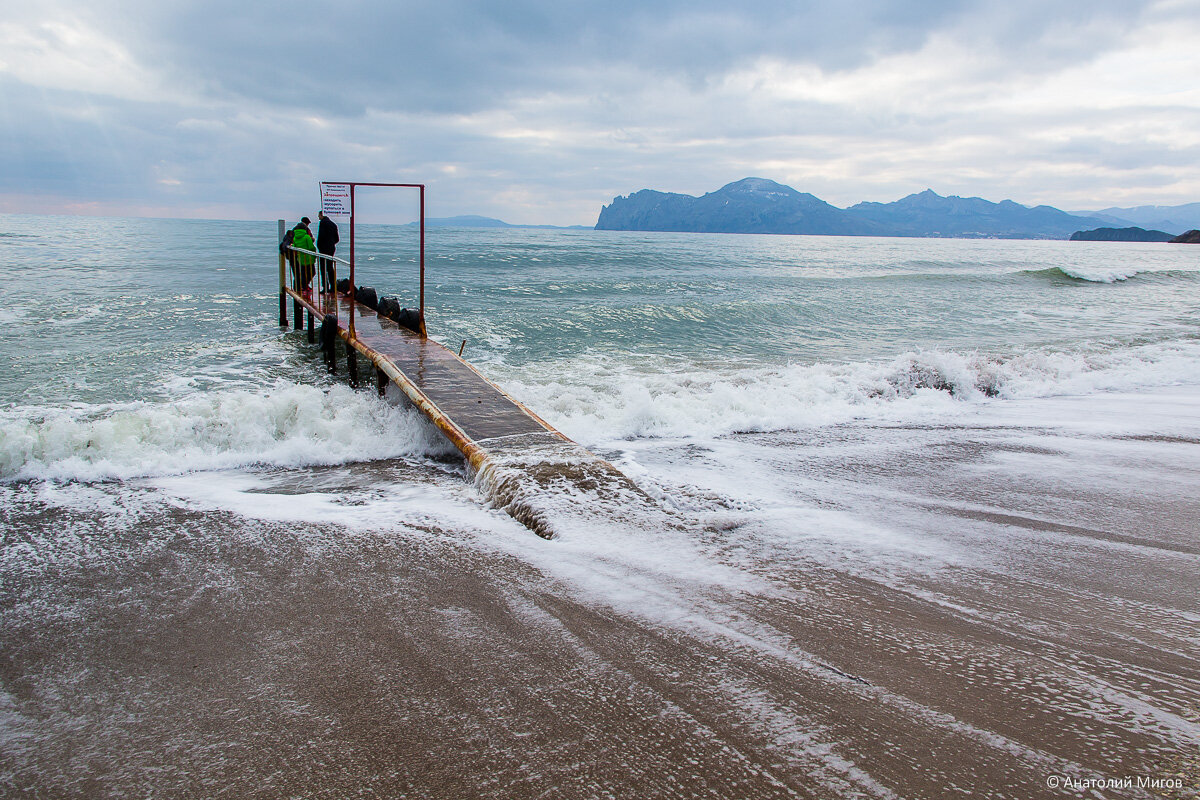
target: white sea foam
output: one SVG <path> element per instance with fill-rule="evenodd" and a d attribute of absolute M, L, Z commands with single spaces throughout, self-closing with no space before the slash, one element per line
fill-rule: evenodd
<path fill-rule="evenodd" d="M 0 479 L 68 479 L 91 480 L 168 474 L 260 464 L 293 466 L 340 463 L 446 451 L 447 444 L 417 411 L 390 406 L 369 394 L 338 385 L 322 388 L 281 381 L 268 390 L 221 390 L 170 402 L 82 405 L 67 408 L 21 407 L 0 410 Z"/>
<path fill-rule="evenodd" d="M 588 445 L 642 437 L 707 437 L 736 432 L 793 429 L 872 419 L 883 421 L 940 421 L 993 398 L 1023 398 L 1133 390 L 1150 387 L 1200 383 L 1200 341 L 1184 341 L 1109 349 L 1097 348 L 1068 351 L 1035 350 L 1006 358 L 975 353 L 927 351 L 905 353 L 889 361 L 797 365 L 775 368 L 740 368 L 706 365 L 679 367 L 622 362 L 602 357 L 579 360 L 568 368 L 561 364 L 528 365 L 510 375 L 497 375 L 503 386 L 565 432 Z"/>
<path fill-rule="evenodd" d="M 142 484 L 153 488 L 165 500 L 196 511 L 229 511 L 248 519 L 338 526 L 346 531 L 385 532 L 390 536 L 402 535 L 414 525 L 456 531 L 486 530 L 491 532 L 511 529 L 516 537 L 528 534 L 520 525 L 501 512 L 484 507 L 465 481 L 458 479 L 416 484 L 389 479 L 386 475 L 377 475 L 368 485 L 353 485 L 354 481 L 309 485 L 306 491 L 297 491 L 297 482 L 291 472 L 281 479 L 267 473 L 252 473 L 237 469 L 204 473 L 202 481 L 191 475 L 165 476 L 146 479 Z M 426 529 L 420 535 L 429 536 Z"/>
<path fill-rule="evenodd" d="M 993 398 L 1026 398 L 1136 390 L 1149 387 L 1200 383 L 1200 340 L 1116 348 L 1067 351 L 1037 350 L 1006 358 L 970 353 L 927 351 L 906 353 L 888 361 L 749 368 L 707 364 L 668 366 L 599 356 L 562 363 L 545 363 L 493 370 L 503 386 L 573 438 L 591 446 L 644 437 L 712 437 L 735 432 L 798 429 L 866 419 L 884 422 L 943 421 Z M 372 395 L 339 385 L 321 388 L 282 381 L 269 389 L 218 388 L 175 401 L 57 407 L 19 406 L 0 410 L 0 479 L 101 479 L 159 475 L 260 464 L 287 466 L 340 463 L 448 451 L 449 446 L 418 413 L 381 403 Z"/>
<path fill-rule="evenodd" d="M 1143 271 L 1139 268 L 1128 266 L 1115 267 L 1111 266 L 1107 267 L 1060 266 L 1059 270 L 1069 277 L 1091 282 L 1106 283 L 1113 283 L 1127 280 L 1136 276 Z"/>

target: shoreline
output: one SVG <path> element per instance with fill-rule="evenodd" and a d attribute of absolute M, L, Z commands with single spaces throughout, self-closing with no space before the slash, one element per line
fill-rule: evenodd
<path fill-rule="evenodd" d="M 1188 798 L 1200 776 L 1185 754 L 1200 738 L 1200 669 L 1196 665 L 1196 498 L 1173 493 L 1200 473 L 1200 455 L 1179 456 L 1200 432 L 1200 391 L 1177 387 L 1128 395 L 1007 401 L 945 426 L 839 425 L 824 431 L 734 435 L 697 447 L 638 441 L 643 487 L 672 499 L 659 511 L 604 505 L 558 508 L 574 521 L 559 540 L 546 542 L 477 503 L 461 479 L 400 462 L 260 473 L 199 486 L 186 477 L 78 487 L 79 498 L 30 498 L 5 512 L 5 524 L 28 544 L 6 549 L 2 784 L 12 793 L 337 797 L 356 791 L 423 797 L 753 796 L 757 797 L 942 796 L 953 787 L 1024 797 L 1062 797 L 1046 783 L 1051 775 L 1086 781 L 1183 776 Z M 767 488 L 764 467 L 783 458 L 786 482 Z M 1055 466 L 1064 460 L 1089 470 L 1068 481 Z M 1153 797 L 1137 786 L 1104 796 Z M 742 460 L 741 476 L 719 467 L 731 457 Z"/>

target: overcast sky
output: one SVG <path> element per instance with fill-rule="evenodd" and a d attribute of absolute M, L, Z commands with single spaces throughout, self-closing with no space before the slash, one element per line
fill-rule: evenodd
<path fill-rule="evenodd" d="M 594 224 L 602 203 L 645 187 L 700 195 L 745 176 L 769 177 L 843 207 L 862 200 L 890 201 L 919 190 L 1079 209 L 1200 201 L 1200 0 L 1086 0 L 765 1 L 695 0 L 580 2 L 576 0 L 349 0 L 339 3 L 160 0 L 42 0 L 7 6 L 0 24 L 0 105 L 4 118 L 0 211 L 265 219 L 315 214 L 318 180 L 409 181 L 429 184 L 429 215 L 484 214 L 517 223 Z"/>

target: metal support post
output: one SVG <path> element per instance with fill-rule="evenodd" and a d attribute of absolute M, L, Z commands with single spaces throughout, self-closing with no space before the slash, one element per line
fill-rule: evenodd
<path fill-rule="evenodd" d="M 348 314 L 348 341 L 352 342 L 356 339 L 355 324 L 356 291 L 355 258 L 355 183 L 350 183 L 350 257 L 349 262 L 350 298 Z"/>
<path fill-rule="evenodd" d="M 426 237 L 425 216 L 425 187 L 422 183 L 419 188 L 420 208 L 420 250 L 419 255 L 420 263 L 419 294 L 420 334 L 423 338 L 427 337 L 425 321 L 425 241 Z"/>

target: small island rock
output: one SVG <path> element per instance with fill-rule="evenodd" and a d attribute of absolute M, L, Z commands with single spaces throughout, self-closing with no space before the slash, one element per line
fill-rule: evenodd
<path fill-rule="evenodd" d="M 1139 227 L 1113 228 L 1102 227 L 1093 230 L 1083 231 L 1077 231 L 1070 236 L 1070 241 L 1107 241 L 1130 242 L 1165 242 L 1172 241 L 1172 234 L 1157 230 L 1147 230 Z"/>

